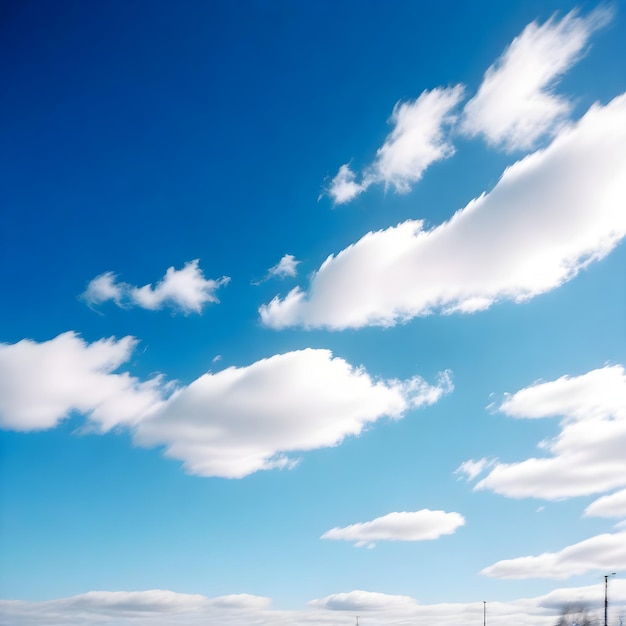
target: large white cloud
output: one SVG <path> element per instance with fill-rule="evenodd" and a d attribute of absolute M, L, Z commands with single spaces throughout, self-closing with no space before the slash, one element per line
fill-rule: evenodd
<path fill-rule="evenodd" d="M 130 423 L 139 418 L 148 410 L 157 406 L 161 399 L 162 380 L 158 377 L 142 382 L 126 373 L 114 373 L 130 357 L 137 341 L 131 337 L 104 339 L 88 344 L 73 332 L 67 332 L 51 340 L 39 343 L 26 339 L 14 344 L 0 344 L 0 428 L 27 431 L 51 428 L 73 411 L 86 414 L 104 430 L 121 422 Z"/>
<path fill-rule="evenodd" d="M 244 367 L 230 367 L 216 373 L 206 373 L 187 386 L 175 386 L 158 376 L 143 383 L 126 372 L 114 373 L 130 357 L 137 342 L 134 338 L 106 339 L 88 344 L 70 331 L 42 344 L 27 340 L 11 345 L 0 345 L 0 427 L 23 431 L 51 428 L 73 411 L 85 414 L 98 432 L 118 426 L 131 429 L 135 442 L 143 446 L 164 446 L 168 456 L 181 460 L 189 472 L 206 476 L 242 477 L 258 470 L 292 466 L 296 461 L 290 453 L 337 445 L 347 436 L 360 434 L 368 425 L 385 416 L 397 420 L 412 408 L 432 404 L 453 387 L 447 372 L 442 373 L 434 386 L 417 376 L 407 380 L 375 380 L 362 368 L 356 368 L 323 349 L 308 349 L 276 355 Z"/>
<path fill-rule="evenodd" d="M 526 556 L 498 562 L 482 570 L 483 574 L 491 577 L 508 579 L 549 578 L 562 579 L 596 570 L 604 572 L 621 571 L 626 570 L 626 532 L 611 534 L 602 534 L 585 540 L 553 553 L 544 553 L 538 556 Z"/>
<path fill-rule="evenodd" d="M 328 192 L 335 204 L 347 203 L 368 188 L 371 184 L 382 183 L 386 187 L 393 186 L 396 191 L 405 193 L 409 191 L 412 184 L 420 180 L 426 168 L 434 162 L 450 157 L 454 152 L 454 148 L 443 131 L 456 120 L 452 112 L 463 96 L 463 88 L 458 85 L 450 88 L 439 88 L 423 92 L 415 101 L 399 103 L 395 105 L 390 121 L 393 125 L 393 129 L 377 152 L 376 158 L 373 164 L 367 168 L 358 183 L 356 175 L 347 164 L 342 165 L 330 185 Z"/>
<path fill-rule="evenodd" d="M 150 284 L 138 287 L 119 281 L 113 272 L 107 272 L 96 277 L 90 282 L 81 297 L 90 305 L 97 305 L 110 300 L 122 307 L 138 306 L 150 310 L 159 310 L 166 306 L 170 306 L 185 313 L 200 313 L 205 303 L 214 303 L 219 301 L 215 294 L 218 289 L 230 281 L 227 276 L 216 280 L 205 278 L 199 266 L 199 259 L 185 263 L 183 269 L 177 270 L 173 267 L 168 268 L 164 277 L 154 287 Z"/>
<path fill-rule="evenodd" d="M 335 626 L 339 623 L 354 624 L 354 615 L 360 615 L 363 624 L 374 623 L 380 626 L 397 626 L 402 623 L 417 626 L 455 626 L 459 624 L 482 623 L 483 602 L 421 604 L 409 596 L 359 590 L 333 594 L 309 602 L 306 608 L 299 610 L 272 609 L 268 598 L 241 594 L 211 598 L 201 595 L 154 590 L 134 592 L 92 592 L 72 597 L 40 602 L 30 601 L 0 600 L 0 621 L 13 626 L 171 626 L 203 626 L 207 624 L 221 624 L 229 626 L 292 626 L 299 623 L 308 626 Z M 543 596 L 517 599 L 506 602 L 490 601 L 487 608 L 489 621 L 527 626 L 552 626 L 564 606 L 582 602 L 599 609 L 602 590 L 600 584 L 594 586 L 557 589 Z M 626 608 L 626 581 L 616 579 L 611 582 L 611 608 L 617 614 Z M 600 609 L 590 617 L 602 616 Z"/>
<path fill-rule="evenodd" d="M 515 39 L 496 63 L 489 68 L 477 93 L 465 106 L 461 129 L 469 135 L 483 135 L 489 144 L 503 147 L 508 150 L 531 148 L 540 136 L 551 130 L 558 121 L 563 119 L 569 114 L 571 106 L 568 100 L 554 94 L 553 89 L 558 80 L 583 55 L 591 34 L 610 20 L 611 14 L 607 9 L 599 9 L 584 17 L 579 17 L 574 10 L 560 20 L 553 18 L 540 26 L 534 21 Z"/>
<path fill-rule="evenodd" d="M 360 434 L 367 425 L 385 416 L 397 419 L 411 408 L 434 403 L 452 387 L 447 374 L 442 375 L 437 385 L 431 386 L 419 377 L 404 381 L 392 380 L 373 380 L 363 368 L 356 368 L 325 350 L 306 349 L 277 355 L 245 367 L 230 367 L 214 374 L 209 372 L 178 391 L 153 415 L 135 426 L 135 440 L 143 446 L 165 446 L 167 455 L 183 461 L 188 472 L 208 476 L 241 477 L 259 470 L 290 466 L 295 462 L 290 453 L 337 445 L 347 436 Z"/>
<path fill-rule="evenodd" d="M 448 221 L 431 230 L 424 230 L 422 221 L 410 220 L 385 230 L 370 233 L 338 254 L 329 256 L 312 278 L 308 292 L 295 288 L 283 299 L 277 297 L 259 309 L 263 324 L 276 328 L 296 325 L 337 329 L 374 325 L 389 326 L 423 314 L 459 312 L 471 312 L 486 308 L 501 299 L 523 301 L 553 289 L 574 277 L 583 267 L 607 255 L 626 234 L 626 94 L 604 106 L 594 105 L 577 124 L 563 131 L 547 149 L 530 155 L 507 169 L 494 189 L 469 203 Z"/>
<path fill-rule="evenodd" d="M 603 492 L 626 486 L 626 373 L 623 366 L 615 365 L 598 369 L 576 377 L 565 376 L 554 381 L 537 383 L 506 398 L 500 407 L 500 411 L 517 418 L 540 418 L 561 416 L 561 431 L 554 439 L 540 443 L 547 455 L 537 458 L 531 458 L 515 463 L 496 463 L 485 477 L 477 483 L 476 489 L 488 489 L 510 497 L 534 497 L 557 499 Z"/>
<path fill-rule="evenodd" d="M 346 527 L 335 527 L 324 533 L 321 538 L 325 539 L 355 541 L 357 547 L 369 545 L 376 541 L 419 541 L 436 539 L 444 535 L 452 534 L 465 523 L 464 517 L 458 513 L 424 509 L 416 512 L 393 512 L 370 521 L 350 525 Z"/>

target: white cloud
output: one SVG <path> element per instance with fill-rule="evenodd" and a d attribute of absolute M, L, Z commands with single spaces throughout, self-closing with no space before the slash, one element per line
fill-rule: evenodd
<path fill-rule="evenodd" d="M 373 164 L 365 170 L 361 182 L 356 182 L 356 175 L 347 164 L 342 165 L 330 185 L 329 194 L 336 204 L 346 203 L 364 191 L 372 184 L 381 183 L 386 187 L 393 186 L 397 192 L 405 193 L 410 191 L 411 185 L 420 180 L 426 168 L 433 163 L 452 156 L 454 149 L 444 134 L 444 128 L 452 124 L 456 118 L 451 113 L 463 97 L 463 88 L 458 85 L 450 88 L 439 88 L 423 92 L 415 101 L 399 103 L 395 105 L 390 121 L 393 125 L 393 129 L 377 152 L 376 158 Z"/>
<path fill-rule="evenodd" d="M 468 204 L 445 223 L 429 231 L 423 229 L 423 222 L 410 220 L 385 230 L 369 233 L 338 254 L 329 256 L 312 278 L 308 292 L 296 287 L 283 299 L 277 297 L 259 309 L 262 321 L 268 327 L 304 326 L 338 329 L 371 325 L 389 326 L 423 314 L 460 312 L 465 313 L 485 309 L 498 300 L 523 301 L 553 289 L 574 277 L 581 269 L 607 255 L 626 235 L 626 139 L 626 94 L 603 107 L 595 104 L 577 124 L 563 131 L 547 149 L 532 154 L 506 170 L 496 187 Z"/>
<path fill-rule="evenodd" d="M 115 274 L 109 271 L 102 274 L 93 279 L 89 284 L 86 290 L 81 297 L 91 305 L 96 305 L 111 300 L 121 307 L 124 295 L 125 287 L 124 283 L 119 283 Z"/>
<path fill-rule="evenodd" d="M 212 598 L 197 594 L 185 594 L 164 590 L 130 591 L 94 591 L 63 599 L 39 602 L 0 600 L 0 616 L 10 619 L 10 623 L 21 626 L 36 625 L 57 626 L 95 624 L 109 624 L 117 626 L 136 624 L 153 624 L 157 625 L 186 624 L 229 623 L 258 623 L 256 615 L 266 612 L 271 601 L 267 598 L 242 593 Z"/>
<path fill-rule="evenodd" d="M 356 368 L 325 350 L 306 349 L 277 355 L 245 367 L 230 367 L 214 374 L 209 372 L 178 391 L 153 415 L 135 426 L 135 441 L 144 446 L 166 446 L 166 455 L 183 461 L 188 472 L 205 476 L 241 477 L 260 470 L 292 466 L 296 461 L 290 453 L 338 445 L 346 437 L 360 434 L 368 425 L 385 416 L 397 419 L 411 408 L 434 403 L 452 387 L 449 378 L 444 372 L 436 386 L 429 385 L 419 377 L 404 381 L 375 381 L 361 368 Z"/>
<path fill-rule="evenodd" d="M 89 344 L 70 331 L 42 344 L 25 339 L 13 345 L 0 345 L 0 427 L 23 431 L 51 428 L 73 411 L 84 414 L 99 431 L 121 426 L 131 429 L 135 442 L 144 446 L 165 446 L 166 455 L 183 461 L 189 472 L 206 476 L 241 477 L 263 469 L 293 466 L 297 459 L 289 457 L 290 453 L 337 445 L 347 436 L 358 435 L 370 424 L 385 416 L 399 420 L 409 409 L 432 404 L 453 388 L 448 373 L 441 374 L 436 385 L 430 385 L 417 376 L 408 380 L 373 380 L 363 368 L 356 368 L 325 350 L 308 349 L 276 355 L 241 368 L 231 367 L 216 373 L 207 373 L 186 386 L 175 387 L 158 376 L 143 383 L 126 373 L 113 373 L 129 359 L 137 341 L 133 338 L 105 339 Z"/>
<path fill-rule="evenodd" d="M 81 297 L 90 305 L 96 305 L 112 299 L 119 307 L 136 306 L 152 310 L 159 310 L 167 305 L 186 313 L 200 313 L 205 304 L 219 302 L 215 292 L 222 286 L 227 285 L 230 279 L 226 277 L 217 280 L 204 278 L 198 259 L 185 263 L 183 269 L 177 270 L 173 267 L 168 268 L 163 279 L 154 286 L 150 284 L 138 287 L 119 281 L 113 272 L 107 272 L 98 276 L 91 281 Z"/>
<path fill-rule="evenodd" d="M 626 518 L 626 488 L 609 495 L 601 497 L 587 506 L 584 512 L 585 516 L 603 517 L 610 518 Z"/>
<path fill-rule="evenodd" d="M 488 489 L 510 497 L 539 497 L 549 499 L 557 499 L 603 492 L 626 486 L 626 373 L 623 366 L 615 365 L 597 369 L 577 377 L 565 376 L 554 381 L 537 383 L 506 398 L 499 409 L 505 413 L 518 418 L 537 418 L 561 416 L 561 431 L 554 439 L 542 442 L 541 447 L 549 455 L 539 458 L 531 458 L 515 463 L 497 463 L 486 477 L 476 485 L 476 489 Z"/>
<path fill-rule="evenodd" d="M 202 626 L 208 624 L 222 624 L 230 626 L 291 626 L 298 623 L 307 626 L 335 626 L 339 623 L 354 624 L 354 615 L 360 615 L 362 624 L 374 623 L 380 626 L 397 626 L 402 623 L 417 626 L 455 626 L 459 624 L 482 623 L 483 602 L 421 604 L 409 596 L 358 590 L 334 594 L 309 602 L 307 608 L 300 610 L 281 610 L 271 608 L 269 598 L 242 594 L 212 598 L 201 595 L 155 590 L 134 592 L 114 592 L 98 591 L 71 597 L 40 602 L 7 600 L 0 600 L 0 621 L 13 626 L 84 626 L 89 623 L 110 626 Z M 488 603 L 488 619 L 495 623 L 512 623 L 522 626 L 553 626 L 562 608 L 573 603 L 586 603 L 597 607 L 603 591 L 599 585 L 557 589 L 543 596 L 517 599 L 506 602 L 492 601 Z M 626 608 L 626 581 L 616 579 L 611 582 L 611 609 L 617 614 Z M 591 617 L 602 618 L 600 611 Z"/>
<path fill-rule="evenodd" d="M 0 426 L 5 429 L 24 431 L 52 428 L 74 411 L 86 414 L 102 429 L 106 430 L 121 422 L 133 421 L 158 404 L 161 398 L 160 391 L 162 383 L 159 377 L 142 382 L 126 373 L 113 373 L 129 359 L 138 341 L 131 337 L 104 339 L 88 344 L 73 332 L 67 332 L 51 340 L 39 343 L 26 339 L 14 344 L 0 344 Z"/>
<path fill-rule="evenodd" d="M 476 461 L 470 460 L 464 462 L 456 469 L 454 473 L 459 475 L 459 477 L 464 477 L 468 480 L 472 480 L 485 471 L 488 467 L 492 466 L 495 461 L 483 458 Z"/>
<path fill-rule="evenodd" d="M 572 11 L 559 21 L 553 18 L 540 26 L 534 21 L 511 44 L 500 58 L 487 71 L 478 92 L 465 106 L 461 129 L 470 136 L 483 135 L 489 144 L 503 147 L 507 150 L 524 149 L 532 147 L 540 137 L 552 129 L 569 114 L 571 106 L 568 100 L 553 93 L 554 87 L 565 72 L 580 59 L 593 32 L 607 23 L 611 17 L 611 12 L 603 8 L 595 11 L 584 17 L 579 17 L 576 11 Z"/>
<path fill-rule="evenodd" d="M 350 592 L 333 594 L 321 599 L 309 602 L 309 606 L 318 609 L 325 609 L 333 611 L 368 612 L 372 611 L 407 610 L 414 609 L 417 605 L 416 601 L 409 596 L 385 594 L 385 593 L 362 591 L 364 590 L 355 590 Z"/>
<path fill-rule="evenodd" d="M 348 164 L 344 164 L 339 168 L 338 172 L 331 182 L 328 192 L 335 204 L 343 204 L 349 202 L 362 192 L 366 190 L 367 186 L 365 182 L 359 183 L 356 182 L 356 174 L 350 168 Z"/>
<path fill-rule="evenodd" d="M 383 516 L 367 522 L 353 524 L 342 528 L 336 527 L 324 533 L 321 538 L 325 539 L 355 541 L 358 548 L 376 541 L 414 541 L 431 540 L 453 533 L 461 526 L 465 524 L 465 518 L 458 513 L 424 509 L 416 512 L 393 512 Z"/>
<path fill-rule="evenodd" d="M 626 532 L 598 535 L 567 547 L 558 552 L 552 553 L 544 553 L 538 556 L 528 556 L 507 560 L 502 560 L 484 569 L 481 573 L 491 577 L 509 579 L 544 578 L 562 579 L 596 570 L 601 571 L 621 571 L 626 570 Z"/>
<path fill-rule="evenodd" d="M 293 255 L 287 254 L 281 258 L 278 264 L 270 268 L 268 272 L 269 276 L 282 278 L 283 277 L 295 277 L 297 274 L 297 266 L 300 262 Z"/>

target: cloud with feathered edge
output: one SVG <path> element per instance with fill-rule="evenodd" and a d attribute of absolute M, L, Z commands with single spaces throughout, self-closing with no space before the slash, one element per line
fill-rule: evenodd
<path fill-rule="evenodd" d="M 508 168 L 492 190 L 473 200 L 448 221 L 428 231 L 421 220 L 409 220 L 388 229 L 371 232 L 336 255 L 330 255 L 312 277 L 307 291 L 295 287 L 283 298 L 278 296 L 258 309 L 263 325 L 274 328 L 292 327 L 340 329 L 368 326 L 392 326 L 422 315 L 471 313 L 489 308 L 501 300 L 523 302 L 554 289 L 575 277 L 582 269 L 608 255 L 626 235 L 626 97 L 625 93 L 604 106 L 594 104 L 579 122 L 561 130 L 549 147 L 530 155 Z"/>
<path fill-rule="evenodd" d="M 182 269 L 177 270 L 173 267 L 168 268 L 164 277 L 154 286 L 150 284 L 139 287 L 120 281 L 115 273 L 110 271 L 99 275 L 91 280 L 81 298 L 92 307 L 111 300 L 121 308 L 139 307 L 150 310 L 159 310 L 167 306 L 185 313 L 201 313 L 205 304 L 219 302 L 215 291 L 230 282 L 230 278 L 225 276 L 219 279 L 206 279 L 198 264 L 200 260 L 196 259 L 185 264 Z"/>
<path fill-rule="evenodd" d="M 91 430 L 101 432 L 124 428 L 130 430 L 134 443 L 146 447 L 163 447 L 166 456 L 182 461 L 189 474 L 239 478 L 261 470 L 292 467 L 299 462 L 298 454 L 310 450 L 339 445 L 346 437 L 358 435 L 383 417 L 398 420 L 411 410 L 433 404 L 453 389 L 449 372 L 442 372 L 434 385 L 417 376 L 404 380 L 374 378 L 361 367 L 355 367 L 325 349 L 307 349 L 278 354 L 243 367 L 229 367 L 215 373 L 208 372 L 187 385 L 178 385 L 159 376 L 143 381 L 118 369 L 130 359 L 138 340 L 131 337 L 105 339 L 89 344 L 71 331 L 48 341 L 23 340 L 15 344 L 0 344 L 0 427 L 23 432 L 52 428 L 75 411 L 86 416 Z"/>

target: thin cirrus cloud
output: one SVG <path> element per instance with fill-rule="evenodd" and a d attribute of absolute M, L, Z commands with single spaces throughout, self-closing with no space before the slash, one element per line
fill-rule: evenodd
<path fill-rule="evenodd" d="M 592 34 L 611 20 L 612 12 L 606 8 L 599 8 L 582 18 L 574 10 L 560 20 L 553 18 L 542 25 L 533 22 L 515 39 L 499 59 L 487 71 L 476 95 L 465 105 L 460 125 L 460 131 L 470 136 L 482 135 L 491 146 L 503 148 L 508 151 L 531 148 L 542 135 L 546 134 L 569 115 L 572 105 L 567 99 L 554 94 L 554 87 L 565 72 L 581 58 Z"/>
<path fill-rule="evenodd" d="M 463 87 L 459 85 L 449 88 L 437 88 L 430 91 L 425 91 L 413 102 L 397 103 L 390 118 L 393 128 L 382 146 L 378 149 L 375 161 L 364 172 L 359 182 L 348 164 L 342 165 L 330 184 L 328 193 L 336 205 L 347 203 L 366 190 L 373 184 L 384 184 L 386 188 L 393 186 L 397 192 L 404 193 L 410 191 L 411 185 L 420 180 L 426 168 L 434 162 L 450 157 L 455 152 L 444 131 L 456 120 L 452 112 L 463 97 Z"/>
<path fill-rule="evenodd" d="M 452 534 L 461 526 L 465 524 L 465 518 L 459 513 L 425 509 L 416 512 L 393 512 L 367 522 L 353 524 L 345 527 L 335 527 L 324 533 L 321 539 L 353 541 L 357 547 L 367 546 L 372 548 L 375 541 L 419 541 L 436 539 L 444 535 Z"/>
<path fill-rule="evenodd" d="M 544 578 L 563 579 L 593 571 L 621 571 L 626 570 L 626 531 L 612 534 L 608 533 L 595 536 L 567 547 L 558 552 L 546 553 L 536 556 L 526 556 L 498 562 L 482 570 L 482 574 L 495 578 L 512 579 Z"/>
<path fill-rule="evenodd" d="M 516 418 L 534 419 L 560 417 L 560 432 L 554 439 L 541 442 L 540 446 L 545 452 L 545 456 L 529 458 L 520 462 L 491 464 L 489 473 L 476 484 L 475 489 L 485 489 L 513 498 L 537 497 L 552 500 L 606 492 L 626 485 L 626 372 L 621 364 L 597 369 L 576 377 L 564 376 L 554 381 L 536 383 L 507 397 L 498 409 L 503 413 Z M 595 514 L 623 506 L 623 496 L 616 496 L 590 506 L 586 514 Z"/>
<path fill-rule="evenodd" d="M 337 329 L 395 325 L 415 317 L 439 313 L 469 313 L 486 309 L 499 300 L 524 301 L 562 285 L 591 263 L 605 257 L 626 236 L 626 98 L 625 93 L 604 106 L 594 105 L 579 122 L 561 131 L 548 148 L 525 157 L 507 169 L 491 192 L 481 195 L 440 226 L 426 231 L 421 220 L 410 220 L 385 230 L 370 232 L 338 254 L 329 256 L 312 278 L 307 292 L 297 286 L 283 298 L 277 296 L 259 309 L 263 325 L 275 328 L 295 326 Z"/>
<path fill-rule="evenodd" d="M 116 427 L 130 430 L 135 444 L 146 447 L 164 446 L 166 456 L 182 461 L 187 471 L 196 475 L 240 478 L 260 470 L 294 466 L 299 460 L 291 454 L 340 444 L 346 437 L 359 435 L 370 425 L 384 417 L 399 419 L 409 410 L 433 404 L 452 389 L 449 373 L 443 372 L 434 386 L 417 376 L 407 380 L 375 380 L 362 368 L 356 368 L 327 350 L 309 349 L 279 354 L 244 367 L 230 367 L 216 373 L 207 373 L 186 386 L 178 386 L 158 376 L 143 382 L 126 372 L 117 373 L 118 369 L 129 360 L 138 341 L 131 337 L 105 339 L 89 344 L 70 331 L 42 344 L 27 340 L 10 345 L 0 344 L 0 427 L 23 431 L 52 428 L 74 411 L 85 415 L 93 431 L 106 432 Z"/>
<path fill-rule="evenodd" d="M 216 291 L 230 281 L 229 276 L 218 279 L 205 279 L 197 259 L 185 264 L 182 269 L 177 270 L 173 267 L 168 268 L 164 277 L 154 286 L 150 284 L 138 287 L 119 281 L 115 273 L 106 272 L 91 280 L 81 297 L 90 305 L 97 305 L 110 301 L 123 308 L 130 307 L 138 307 L 150 310 L 159 310 L 167 306 L 186 313 L 200 313 L 206 303 L 218 303 Z"/>

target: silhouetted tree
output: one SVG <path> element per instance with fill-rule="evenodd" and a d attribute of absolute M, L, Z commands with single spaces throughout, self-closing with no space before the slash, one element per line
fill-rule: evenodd
<path fill-rule="evenodd" d="M 580 604 L 570 604 L 563 607 L 559 618 L 555 626 L 593 626 L 595 621 L 589 614 L 588 608 L 584 605 Z"/>

